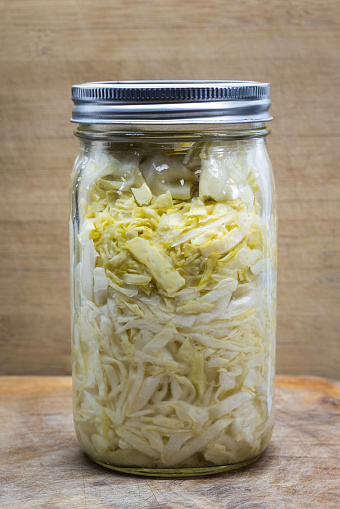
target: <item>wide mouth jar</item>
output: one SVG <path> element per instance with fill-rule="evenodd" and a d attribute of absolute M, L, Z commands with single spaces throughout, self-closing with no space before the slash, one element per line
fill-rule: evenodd
<path fill-rule="evenodd" d="M 179 476 L 202 475 L 234 469 L 254 461 L 265 449 L 272 433 L 274 414 L 273 392 L 274 386 L 276 288 L 276 209 L 273 177 L 265 141 L 270 119 L 270 87 L 268 83 L 229 81 L 154 81 L 150 82 L 101 82 L 76 85 L 71 89 L 74 105 L 71 121 L 80 124 L 75 131 L 81 147 L 71 178 L 71 299 L 75 429 L 81 446 L 94 461 L 109 468 L 135 474 L 157 476 Z"/>

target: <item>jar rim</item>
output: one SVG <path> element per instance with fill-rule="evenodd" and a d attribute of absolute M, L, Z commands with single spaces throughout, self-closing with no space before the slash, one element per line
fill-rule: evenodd
<path fill-rule="evenodd" d="M 91 82 L 72 86 L 72 92 L 73 108 L 71 122 L 82 124 L 107 124 L 139 126 L 188 126 L 188 128 L 199 125 L 209 128 L 223 124 L 234 124 L 263 122 L 272 120 L 269 110 L 271 104 L 270 95 L 270 84 L 251 81 L 205 81 L 201 80 L 189 81 L 179 80 L 175 81 L 133 81 Z"/>

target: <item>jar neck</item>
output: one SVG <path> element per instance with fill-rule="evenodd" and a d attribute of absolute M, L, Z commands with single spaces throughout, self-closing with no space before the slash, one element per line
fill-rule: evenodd
<path fill-rule="evenodd" d="M 84 140 L 95 141 L 130 141 L 157 142 L 157 140 L 164 141 L 180 141 L 185 142 L 203 140 L 261 138 L 270 134 L 270 131 L 264 123 L 258 123 L 230 124 L 210 125 L 205 126 L 199 125 L 156 125 L 122 125 L 116 126 L 112 125 L 82 124 L 74 131 L 74 135 Z"/>

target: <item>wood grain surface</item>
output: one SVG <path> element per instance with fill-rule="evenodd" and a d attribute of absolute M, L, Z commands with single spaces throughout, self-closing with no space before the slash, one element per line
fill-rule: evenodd
<path fill-rule="evenodd" d="M 78 147 L 68 120 L 71 113 L 70 86 L 75 83 L 95 80 L 181 79 L 246 79 L 272 82 L 273 123 L 269 146 L 275 172 L 279 199 L 278 372 L 319 375 L 340 378 L 340 144 L 338 112 L 340 101 L 339 31 L 340 9 L 338 0 L 290 0 L 286 1 L 232 0 L 161 1 L 75 0 L 1 0 L 0 5 L 0 127 L 1 131 L 0 184 L 0 373 L 5 374 L 70 374 L 68 242 L 68 178 Z"/>
<path fill-rule="evenodd" d="M 186 509 L 339 509 L 340 495 L 340 383 L 317 377 L 281 377 L 277 378 L 276 404 L 277 414 L 273 438 L 266 452 L 256 463 L 240 470 L 214 476 L 184 479 L 156 479 L 122 475 L 105 469 L 91 462 L 79 448 L 73 428 L 71 393 L 71 379 L 67 377 L 0 377 L 0 406 L 1 420 L 0 443 L 1 456 L 0 473 L 0 509 Z"/>

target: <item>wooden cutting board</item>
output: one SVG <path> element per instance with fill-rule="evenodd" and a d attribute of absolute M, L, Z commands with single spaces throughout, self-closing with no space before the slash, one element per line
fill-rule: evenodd
<path fill-rule="evenodd" d="M 273 438 L 265 454 L 255 464 L 236 471 L 209 477 L 180 479 L 157 479 L 123 475 L 102 468 L 91 462 L 79 448 L 73 429 L 72 410 L 71 377 L 0 377 L 0 449 L 1 455 L 0 478 L 0 509 L 184 509 L 285 509 L 340 508 L 340 383 L 320 378 L 279 376 L 277 380 L 277 417 Z"/>

